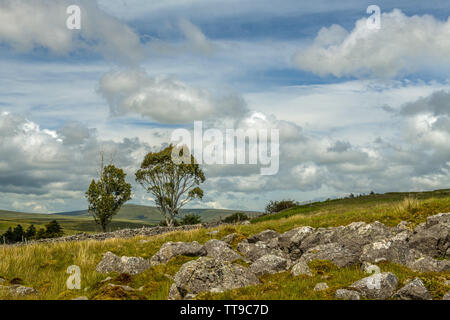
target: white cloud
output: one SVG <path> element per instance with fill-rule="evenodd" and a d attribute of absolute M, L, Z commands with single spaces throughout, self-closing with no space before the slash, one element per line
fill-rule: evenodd
<path fill-rule="evenodd" d="M 132 65 L 139 63 L 143 57 L 143 51 L 139 37 L 131 28 L 101 11 L 97 6 L 95 1 L 85 0 L 78 1 L 81 8 L 81 30 L 69 30 L 66 26 L 67 15 L 66 10 L 68 6 L 75 3 L 69 0 L 2 0 L 0 4 L 0 43 L 4 43 L 21 52 L 27 52 L 39 48 L 45 48 L 57 55 L 65 55 L 71 52 L 83 49 L 91 50 L 117 62 Z"/>
<path fill-rule="evenodd" d="M 112 114 L 117 115 L 132 113 L 148 117 L 163 123 L 191 123 L 196 120 L 203 120 L 221 117 L 237 118 L 247 112 L 245 102 L 238 96 L 233 95 L 225 96 L 216 96 L 207 90 L 193 87 L 188 85 L 183 82 L 172 77 L 161 76 L 151 77 L 142 69 L 120 71 L 113 71 L 106 74 L 100 79 L 99 91 L 109 104 Z"/>
<path fill-rule="evenodd" d="M 448 68 L 450 64 L 450 20 L 441 21 L 429 15 L 417 16 L 407 16 L 397 9 L 381 15 L 381 30 L 369 29 L 366 24 L 367 18 L 363 18 L 357 21 L 353 30 L 346 35 L 343 29 L 334 25 L 329 28 L 322 29 L 312 45 L 297 52 L 294 57 L 294 64 L 299 68 L 322 76 L 333 75 L 337 77 L 350 76 L 361 76 L 392 77 L 426 70 L 431 67 Z"/>

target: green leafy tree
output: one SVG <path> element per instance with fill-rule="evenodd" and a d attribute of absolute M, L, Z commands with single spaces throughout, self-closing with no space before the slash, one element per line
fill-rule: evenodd
<path fill-rule="evenodd" d="M 126 175 L 122 169 L 118 168 L 111 164 L 104 167 L 102 163 L 99 181 L 92 180 L 88 190 L 86 193 L 86 197 L 89 203 L 88 211 L 93 215 L 95 222 L 101 226 L 103 232 L 106 232 L 107 225 L 112 221 L 113 216 L 117 214 L 123 204 L 127 201 L 131 199 L 131 184 L 127 183 L 125 179 Z"/>
<path fill-rule="evenodd" d="M 158 152 L 151 152 L 146 155 L 142 163 L 140 168 L 136 173 L 136 181 L 142 185 L 154 198 L 157 206 L 163 215 L 168 226 L 173 226 L 175 217 L 178 215 L 181 208 L 192 200 L 203 198 L 203 190 L 198 186 L 205 181 L 205 175 L 197 163 L 192 155 L 188 156 L 186 149 L 175 147 L 171 145 Z M 173 161 L 172 156 L 174 154 L 189 160 L 184 162 L 178 161 Z"/>
<path fill-rule="evenodd" d="M 266 213 L 270 214 L 282 211 L 296 206 L 297 204 L 295 201 L 291 200 L 282 200 L 280 201 L 270 201 L 267 205 L 265 209 Z"/>
<path fill-rule="evenodd" d="M 228 223 L 237 223 L 237 222 L 249 220 L 249 218 L 245 213 L 239 212 L 237 212 L 229 216 L 224 219 L 223 218 L 223 222 Z"/>
<path fill-rule="evenodd" d="M 51 238 L 60 237 L 64 235 L 64 233 L 61 226 L 60 225 L 56 220 L 52 220 L 51 222 L 46 225 L 46 229 L 45 232 L 46 238 Z"/>
<path fill-rule="evenodd" d="M 13 242 L 21 242 L 23 239 L 25 235 L 23 227 L 20 224 L 16 226 L 13 231 Z"/>
<path fill-rule="evenodd" d="M 6 243 L 13 243 L 14 241 L 14 235 L 13 231 L 11 227 L 9 227 L 7 231 L 4 233 L 2 237 Z"/>
<path fill-rule="evenodd" d="M 36 233 L 36 229 L 33 224 L 31 225 L 27 228 L 27 229 L 25 233 L 25 237 L 28 239 L 33 239 L 35 237 Z"/>
<path fill-rule="evenodd" d="M 192 225 L 199 224 L 203 221 L 201 221 L 201 217 L 195 214 L 188 214 L 184 216 L 183 217 L 180 222 L 182 226 L 183 225 Z"/>

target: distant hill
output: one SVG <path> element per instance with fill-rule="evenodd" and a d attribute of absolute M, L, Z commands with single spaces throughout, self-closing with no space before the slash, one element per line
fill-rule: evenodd
<path fill-rule="evenodd" d="M 151 224 L 157 224 L 164 219 L 156 207 L 132 204 L 126 204 L 121 208 L 119 212 L 114 218 L 120 220 L 124 219 L 127 220 L 143 222 Z M 246 213 L 249 217 L 255 217 L 261 214 L 261 212 L 236 210 L 218 209 L 181 209 L 181 217 L 187 214 L 196 214 L 200 216 L 203 222 L 208 222 L 215 221 L 228 216 L 238 211 Z M 59 216 L 82 217 L 91 217 L 87 210 L 82 210 L 80 211 L 64 212 L 53 214 Z"/>

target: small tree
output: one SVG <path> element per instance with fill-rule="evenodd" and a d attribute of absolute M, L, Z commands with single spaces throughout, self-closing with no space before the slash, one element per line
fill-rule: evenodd
<path fill-rule="evenodd" d="M 195 214 L 187 214 L 180 220 L 181 225 L 192 225 L 199 224 L 202 222 L 200 216 L 199 216 Z"/>
<path fill-rule="evenodd" d="M 36 233 L 36 229 L 33 224 L 31 225 L 27 228 L 27 229 L 25 233 L 25 237 L 28 239 L 33 239 L 35 237 Z"/>
<path fill-rule="evenodd" d="M 297 205 L 297 203 L 296 202 L 292 200 L 288 200 L 274 201 L 271 200 L 267 205 L 265 209 L 266 213 L 270 214 L 273 213 L 279 212 L 293 207 Z"/>
<path fill-rule="evenodd" d="M 122 169 L 118 168 L 111 164 L 103 168 L 103 159 L 101 169 L 99 181 L 92 180 L 88 190 L 86 193 L 86 197 L 89 203 L 88 211 L 93 215 L 95 222 L 102 227 L 103 232 L 106 232 L 106 227 L 111 221 L 113 216 L 117 214 L 122 205 L 127 201 L 131 199 L 131 185 L 125 181 L 126 175 Z"/>
<path fill-rule="evenodd" d="M 51 222 L 46 225 L 46 229 L 45 232 L 46 238 L 51 238 L 60 237 L 64 235 L 64 233 L 61 226 L 60 225 L 56 220 L 52 220 Z"/>
<path fill-rule="evenodd" d="M 249 218 L 245 213 L 239 212 L 237 212 L 229 216 L 224 219 L 223 218 L 223 222 L 228 223 L 235 223 L 243 221 L 249 220 Z"/>
<path fill-rule="evenodd" d="M 180 209 L 189 202 L 195 198 L 202 199 L 203 195 L 203 190 L 198 186 L 206 180 L 203 172 L 192 155 L 189 157 L 190 161 L 175 163 L 172 159 L 172 153 L 177 152 L 179 156 L 183 156 L 184 149 L 178 149 L 171 145 L 156 153 L 151 152 L 146 155 L 141 165 L 141 167 L 136 173 L 136 181 L 142 185 L 146 190 L 154 196 L 155 202 L 165 219 L 168 226 L 173 226 L 174 220 Z"/>

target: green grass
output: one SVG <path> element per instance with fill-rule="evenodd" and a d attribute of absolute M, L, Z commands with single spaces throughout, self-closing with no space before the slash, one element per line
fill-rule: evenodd
<path fill-rule="evenodd" d="M 14 227 L 19 223 L 25 228 L 32 224 L 38 227 L 42 227 L 51 221 L 56 219 L 62 226 L 66 234 L 70 235 L 79 232 L 85 232 L 90 233 L 97 232 L 101 232 L 101 228 L 94 223 L 93 219 L 86 210 L 82 211 L 65 212 L 57 214 L 41 214 L 17 212 L 0 210 L 0 234 L 5 232 L 10 227 Z M 131 204 L 127 204 L 122 207 L 118 214 L 114 217 L 113 221 L 108 227 L 109 231 L 126 228 L 138 228 L 144 226 L 151 226 L 157 224 L 164 219 L 157 208 L 153 207 Z M 235 210 L 215 209 L 184 209 L 181 216 L 191 213 L 199 214 L 203 222 L 208 222 L 215 221 L 228 216 L 236 212 Z M 246 212 L 251 218 L 261 213 L 255 212 Z"/>
<path fill-rule="evenodd" d="M 287 211 L 287 215 L 255 222 L 249 225 L 236 225 L 171 233 L 152 237 L 138 237 L 130 239 L 111 239 L 104 241 L 88 241 L 47 244 L 36 244 L 18 247 L 0 246 L 0 275 L 9 280 L 16 278 L 22 279 L 23 284 L 36 288 L 41 292 L 41 296 L 31 296 L 26 299 L 68 299 L 78 296 L 85 295 L 93 299 L 166 299 L 172 282 L 171 278 L 179 269 L 183 263 L 196 258 L 179 257 L 172 260 L 167 264 L 152 268 L 127 280 L 129 285 L 136 289 L 143 286 L 143 290 L 131 293 L 116 288 L 112 289 L 99 282 L 107 276 L 96 272 L 95 268 L 105 251 L 111 251 L 118 255 L 137 256 L 149 258 L 158 251 L 162 244 L 168 241 L 198 241 L 202 243 L 214 238 L 219 239 L 230 233 L 237 233 L 238 237 L 232 244 L 233 248 L 244 238 L 267 229 L 283 232 L 299 226 L 328 227 L 344 225 L 357 221 L 373 222 L 378 221 L 393 226 L 403 220 L 409 221 L 416 225 L 426 220 L 426 217 L 442 212 L 450 212 L 450 195 L 447 191 L 439 192 L 416 195 L 421 200 L 412 205 L 402 199 L 409 194 L 391 194 L 369 198 L 363 198 L 329 201 L 318 206 L 317 211 L 303 212 L 298 207 Z M 289 272 L 261 277 L 262 285 L 235 290 L 219 294 L 202 293 L 198 299 L 333 299 L 336 288 L 344 288 L 364 276 L 357 266 L 339 269 L 325 262 L 312 262 L 313 277 L 292 277 Z M 399 286 L 405 283 L 406 279 L 421 277 L 434 297 L 439 299 L 450 288 L 444 285 L 444 280 L 450 279 L 450 272 L 434 273 L 417 273 L 395 264 L 384 263 L 379 265 L 383 271 L 391 271 L 396 274 L 400 281 Z M 66 272 L 67 267 L 74 264 L 80 266 L 82 273 L 82 290 L 66 290 L 65 285 L 68 276 Z M 312 289 L 317 282 L 327 282 L 331 288 L 323 292 L 314 292 Z M 213 230 L 219 230 L 217 234 L 211 235 L 207 233 Z M 0 298 L 6 299 L 11 297 L 0 293 Z M 140 239 L 146 239 L 151 241 L 141 244 Z"/>

